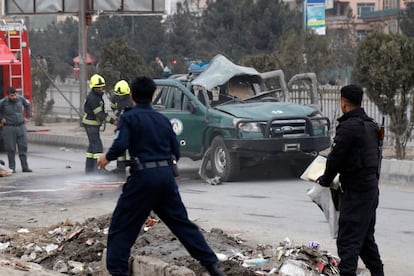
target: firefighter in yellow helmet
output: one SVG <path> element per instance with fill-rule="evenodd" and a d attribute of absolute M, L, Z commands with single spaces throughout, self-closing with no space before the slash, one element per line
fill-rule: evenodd
<path fill-rule="evenodd" d="M 132 108 L 134 104 L 130 96 L 130 88 L 128 82 L 124 80 L 120 80 L 115 84 L 114 89 L 114 93 L 111 99 L 111 108 L 113 112 L 117 118 L 117 122 L 119 121 L 119 117 L 126 111 Z M 117 158 L 117 168 L 112 172 L 123 174 L 125 173 L 125 165 L 124 161 L 126 160 L 126 152 Z"/>
<path fill-rule="evenodd" d="M 86 155 L 85 173 L 97 173 L 97 161 L 103 153 L 103 147 L 100 135 L 100 127 L 104 122 L 115 123 L 115 119 L 109 116 L 105 111 L 105 104 L 103 98 L 105 84 L 105 80 L 100 74 L 95 74 L 90 78 L 89 85 L 91 89 L 86 98 L 84 105 L 84 115 L 82 121 L 86 131 L 89 143 Z"/>

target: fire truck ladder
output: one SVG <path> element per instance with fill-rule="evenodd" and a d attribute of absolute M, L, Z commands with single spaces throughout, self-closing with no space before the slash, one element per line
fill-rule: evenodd
<path fill-rule="evenodd" d="M 9 86 L 13 86 L 13 84 L 18 83 L 20 84 L 20 87 L 14 87 L 20 95 L 24 95 L 23 91 L 25 91 L 23 76 L 23 45 L 23 31 L 25 27 L 23 20 L 17 21 L 6 22 L 5 20 L 0 20 L 0 29 L 7 34 L 7 44 L 10 50 L 20 62 L 20 65 L 15 65 L 9 64 L 8 67 L 10 75 L 9 82 Z M 17 47 L 14 45 L 18 45 Z"/>

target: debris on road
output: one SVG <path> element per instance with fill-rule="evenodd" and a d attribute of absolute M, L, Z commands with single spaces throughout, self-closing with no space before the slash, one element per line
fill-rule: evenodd
<path fill-rule="evenodd" d="M 221 177 L 216 175 L 213 175 L 213 173 L 211 169 L 211 147 L 207 149 L 207 150 L 203 156 L 201 165 L 200 165 L 198 173 L 201 178 L 207 183 L 211 185 L 217 185 L 221 184 Z"/>
<path fill-rule="evenodd" d="M 69 275 L 100 275 L 102 268 L 101 262 L 106 245 L 110 215 L 87 219 L 83 224 L 68 220 L 46 228 L 38 229 L 32 229 L 28 232 L 0 235 L 0 247 L 1 259 L 6 255 L 15 260 L 16 269 L 31 269 L 23 263 L 34 263 L 40 265 L 48 270 Z M 227 275 L 253 275 L 339 275 L 337 270 L 338 258 L 323 250 L 318 242 L 312 241 L 307 245 L 294 245 L 288 237 L 276 245 L 264 245 L 260 244 L 255 248 L 245 245 L 244 241 L 226 234 L 220 229 L 213 228 L 210 232 L 202 231 L 207 241 L 215 251 L 220 261 L 220 266 Z M 146 256 L 156 258 L 169 264 L 187 267 L 197 275 L 202 275 L 206 271 L 197 261 L 192 258 L 178 240 L 162 222 L 157 219 L 149 218 L 146 223 L 131 251 L 132 255 Z M 0 260 L 0 267 L 5 265 L 5 260 Z"/>
<path fill-rule="evenodd" d="M 14 170 L 12 170 L 6 166 L 4 161 L 2 160 L 0 160 L 0 177 L 3 177 L 12 175 L 13 171 Z"/>

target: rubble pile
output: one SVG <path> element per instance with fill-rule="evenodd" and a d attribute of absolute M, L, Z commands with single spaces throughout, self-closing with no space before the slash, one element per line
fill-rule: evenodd
<path fill-rule="evenodd" d="M 103 251 L 106 247 L 106 242 L 110 218 L 110 214 L 95 218 L 91 218 L 82 223 L 73 222 L 69 220 L 43 229 L 32 230 L 26 229 L 20 229 L 13 235 L 0 235 L 0 252 L 2 256 L 6 254 L 26 263 L 36 263 L 47 269 L 69 275 L 100 275 L 102 271 L 101 263 Z M 213 229 L 208 232 L 202 230 L 203 234 L 210 245 L 215 251 L 220 261 L 220 266 L 227 275 L 247 276 L 252 275 L 339 275 L 337 269 L 338 258 L 321 249 L 319 243 L 311 242 L 307 245 L 296 246 L 287 238 L 276 246 L 259 244 L 255 248 L 247 245 L 235 235 L 231 236 L 226 234 L 220 229 Z M 167 263 L 186 267 L 194 271 L 195 275 L 206 275 L 203 267 L 199 265 L 197 261 L 190 257 L 182 245 L 166 226 L 158 220 L 149 218 L 138 239 L 131 251 L 132 255 L 148 256 L 157 258 Z"/>

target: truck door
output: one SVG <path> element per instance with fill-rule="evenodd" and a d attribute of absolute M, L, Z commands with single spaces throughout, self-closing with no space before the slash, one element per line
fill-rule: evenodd
<path fill-rule="evenodd" d="M 158 85 L 157 91 L 153 101 L 153 107 L 170 119 L 170 121 L 177 136 L 179 142 L 182 155 L 188 157 L 197 156 L 201 155 L 202 149 L 202 139 L 205 126 L 205 108 L 190 91 L 182 89 L 181 87 L 165 85 Z"/>

